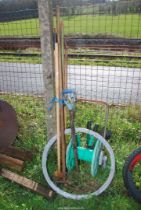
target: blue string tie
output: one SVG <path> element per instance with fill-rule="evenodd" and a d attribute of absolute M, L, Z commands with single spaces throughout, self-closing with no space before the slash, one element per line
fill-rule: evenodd
<path fill-rule="evenodd" d="M 66 89 L 62 91 L 62 99 L 56 98 L 58 97 L 53 97 L 50 102 L 50 107 L 49 105 L 48 111 L 51 111 L 54 105 L 54 103 L 59 103 L 61 105 L 66 105 L 69 110 L 71 110 L 75 109 L 76 94 L 75 90 L 71 89 Z M 71 96 L 71 100 L 73 101 L 72 103 L 68 101 L 66 97 L 65 97 L 66 95 Z"/>

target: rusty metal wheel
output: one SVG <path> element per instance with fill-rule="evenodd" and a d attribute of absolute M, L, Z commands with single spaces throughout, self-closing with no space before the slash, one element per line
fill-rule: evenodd
<path fill-rule="evenodd" d="M 9 147 L 14 141 L 16 137 L 18 130 L 18 123 L 15 110 L 14 109 L 11 105 L 6 102 L 7 101 L 0 100 L 0 149 L 5 149 Z"/>

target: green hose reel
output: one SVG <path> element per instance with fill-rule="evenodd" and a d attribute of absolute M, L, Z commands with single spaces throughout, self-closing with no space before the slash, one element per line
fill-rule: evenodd
<path fill-rule="evenodd" d="M 106 156 L 104 156 L 102 149 L 102 145 L 100 141 L 95 138 L 94 136 L 90 136 L 88 133 L 86 137 L 86 142 L 87 146 L 86 148 L 80 145 L 82 144 L 80 135 L 78 133 L 76 136 L 77 146 L 77 150 L 78 160 L 83 161 L 89 162 L 91 165 L 91 174 L 92 176 L 96 176 L 97 174 L 99 165 L 102 165 L 104 161 L 102 160 L 107 160 Z M 75 168 L 75 159 L 74 152 L 73 148 L 72 141 L 70 141 L 67 147 L 66 156 L 66 166 L 69 172 Z"/>

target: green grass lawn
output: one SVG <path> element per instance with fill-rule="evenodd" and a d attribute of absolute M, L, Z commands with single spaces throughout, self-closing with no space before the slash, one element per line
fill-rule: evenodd
<path fill-rule="evenodd" d="M 128 106 L 130 107 L 116 108 L 111 108 L 109 118 L 108 128 L 111 129 L 113 134 L 110 143 L 114 151 L 116 159 L 116 172 L 114 180 L 110 186 L 101 196 L 92 198 L 92 199 L 84 201 L 75 201 L 64 198 L 58 195 L 51 201 L 49 201 L 38 195 L 34 194 L 27 190 L 19 186 L 0 177 L 0 210 L 53 210 L 64 209 L 105 210 L 129 210 L 133 209 L 137 210 L 141 209 L 140 205 L 127 195 L 127 192 L 123 185 L 122 173 L 122 169 L 126 156 L 134 149 L 140 146 L 141 138 L 141 131 L 140 129 L 141 121 L 140 117 L 141 113 L 141 106 Z M 44 101 L 45 100 L 26 96 L 6 95 L 1 95 L 1 99 L 6 100 L 14 106 L 17 112 L 19 123 L 19 131 L 14 145 L 24 148 L 33 149 L 35 152 L 35 156 L 33 162 L 26 164 L 26 168 L 22 174 L 27 177 L 46 185 L 41 168 L 41 157 L 44 146 L 46 142 L 46 129 L 45 122 Z M 98 105 L 83 103 L 77 103 L 76 126 L 86 126 L 86 121 L 92 119 L 103 126 L 105 109 L 102 105 Z"/>
<path fill-rule="evenodd" d="M 39 36 L 39 20 L 37 19 L 30 19 L 26 20 L 21 20 L 17 21 L 7 22 L 0 23 L 0 36 L 4 37 L 6 36 L 10 36 L 14 37 L 21 36 L 21 37 L 26 36 L 32 37 L 33 36 Z"/>
<path fill-rule="evenodd" d="M 141 15 L 139 14 L 127 14 L 125 15 L 119 15 L 115 16 L 107 15 L 98 15 L 94 16 L 90 15 L 82 15 L 68 16 L 62 17 L 62 18 L 64 22 L 64 28 L 65 34 L 78 34 L 76 33 L 85 34 L 108 34 L 121 37 L 134 38 L 141 38 Z M 37 19 L 31 19 L 29 20 L 24 20 L 9 22 L 4 23 L 0 23 L 0 36 L 39 36 L 39 20 Z"/>
<path fill-rule="evenodd" d="M 125 15 L 119 15 L 115 16 L 107 15 L 100 15 L 94 16 L 90 15 L 84 16 L 86 15 L 80 16 L 63 17 L 64 23 L 65 33 L 67 34 L 72 33 L 72 34 L 76 33 L 93 34 L 107 34 L 121 37 L 134 38 L 141 38 L 141 16 L 136 14 L 129 14 Z"/>

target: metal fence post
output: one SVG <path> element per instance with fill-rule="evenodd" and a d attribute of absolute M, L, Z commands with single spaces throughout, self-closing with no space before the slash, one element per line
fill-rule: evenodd
<path fill-rule="evenodd" d="M 54 69 L 53 50 L 53 44 L 52 25 L 52 18 L 51 1 L 49 0 L 38 0 L 39 15 L 40 25 L 41 48 L 42 52 L 42 58 L 43 74 L 45 91 L 46 109 L 47 110 L 50 100 L 54 97 L 54 88 L 55 84 L 54 79 Z M 54 108 L 49 112 L 47 111 L 47 127 L 48 139 L 50 139 L 56 132 L 55 112 L 55 108 Z"/>

